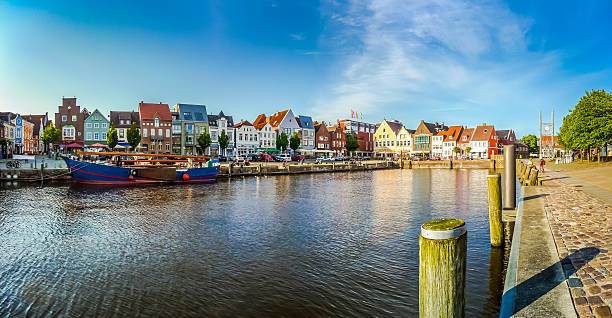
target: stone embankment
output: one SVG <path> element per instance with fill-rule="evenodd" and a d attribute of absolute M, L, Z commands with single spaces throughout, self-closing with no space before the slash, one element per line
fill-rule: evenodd
<path fill-rule="evenodd" d="M 355 163 L 344 162 L 317 164 L 307 164 L 293 163 L 289 164 L 267 163 L 253 163 L 248 166 L 245 165 L 241 166 L 233 165 L 231 169 L 229 165 L 225 164 L 220 166 L 219 174 L 219 178 L 247 176 L 270 175 L 295 174 L 314 173 L 352 171 L 361 171 L 385 169 L 396 169 L 400 167 L 399 162 L 387 161 L 376 161 L 374 162 L 353 162 Z"/>

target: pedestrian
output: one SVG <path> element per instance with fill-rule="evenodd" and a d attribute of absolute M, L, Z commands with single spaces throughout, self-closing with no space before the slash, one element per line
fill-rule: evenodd
<path fill-rule="evenodd" d="M 544 167 L 546 163 L 544 159 L 541 159 L 540 162 L 540 170 L 543 174 L 544 170 Z"/>
<path fill-rule="evenodd" d="M 532 167 L 534 165 L 533 162 L 531 158 L 529 158 L 528 163 L 527 162 L 528 167 Z"/>

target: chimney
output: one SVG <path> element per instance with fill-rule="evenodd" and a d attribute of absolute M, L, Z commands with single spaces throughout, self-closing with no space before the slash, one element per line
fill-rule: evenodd
<path fill-rule="evenodd" d="M 486 126 L 486 123 L 483 123 L 483 126 Z"/>

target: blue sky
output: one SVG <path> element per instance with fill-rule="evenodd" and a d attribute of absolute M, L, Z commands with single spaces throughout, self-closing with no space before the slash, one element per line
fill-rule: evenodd
<path fill-rule="evenodd" d="M 191 103 L 206 104 L 211 113 L 221 110 L 235 118 L 252 120 L 261 112 L 268 114 L 289 107 L 296 113 L 312 115 L 315 120 L 333 121 L 348 117 L 352 108 L 363 114 L 366 121 L 378 122 L 384 118 L 402 120 L 408 128 L 415 128 L 421 119 L 473 126 L 485 122 L 499 128 L 515 128 L 519 136 L 537 131 L 539 109 L 547 119 L 555 108 L 557 123 L 588 89 L 611 89 L 612 42 L 608 40 L 612 24 L 607 15 L 612 11 L 612 1 L 531 1 L 517 2 L 484 1 L 464 2 L 443 0 L 425 1 L 384 0 L 356 1 L 174 1 L 4 1 L 0 2 L 0 110 L 27 113 L 55 112 L 63 96 L 77 96 L 80 106 L 103 111 L 136 109 L 138 102 Z"/>

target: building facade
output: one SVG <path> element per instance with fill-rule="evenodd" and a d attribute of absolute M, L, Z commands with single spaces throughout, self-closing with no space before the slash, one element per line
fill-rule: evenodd
<path fill-rule="evenodd" d="M 126 149 L 130 147 L 129 143 L 127 139 L 127 130 L 134 124 L 140 130 L 140 117 L 138 112 L 130 111 L 110 111 L 110 121 L 114 127 L 117 131 L 118 137 L 118 149 Z M 142 130 L 141 133 L 142 136 Z"/>
<path fill-rule="evenodd" d="M 205 105 L 185 104 L 176 104 L 173 108 L 174 113 L 176 113 L 175 117 L 173 120 L 173 152 L 177 154 L 186 155 L 195 155 L 199 153 L 205 153 L 206 150 L 200 149 L 197 141 L 200 135 L 206 133 L 210 133 L 207 110 Z"/>
<path fill-rule="evenodd" d="M 254 128 L 258 131 L 259 137 L 259 145 L 257 151 L 260 152 L 267 152 L 276 150 L 276 133 L 274 129 L 269 122 L 265 114 L 260 114 L 253 123 Z"/>
<path fill-rule="evenodd" d="M 443 148 L 442 159 L 450 159 L 458 157 L 460 154 L 460 147 L 459 152 L 455 152 L 455 147 L 459 147 L 457 143 L 460 137 L 463 132 L 463 126 L 450 126 L 447 132 L 443 142 Z"/>
<path fill-rule="evenodd" d="M 432 144 L 433 136 L 437 135 L 441 131 L 445 131 L 449 128 L 443 124 L 445 123 L 432 123 L 424 122 L 422 119 L 413 136 L 413 154 L 422 156 L 426 157 L 431 155 Z"/>
<path fill-rule="evenodd" d="M 84 144 L 84 120 L 88 113 L 86 109 L 81 110 L 81 107 L 77 105 L 77 98 L 62 98 L 62 105 L 58 107 L 58 111 L 55 115 L 55 124 L 61 133 L 61 140 L 60 147 L 75 148 L 82 148 Z"/>
<path fill-rule="evenodd" d="M 299 133 L 301 129 L 291 109 L 290 109 L 279 112 L 276 112 L 267 119 L 278 135 L 281 135 L 283 131 L 287 135 L 287 139 L 291 137 L 293 133 Z"/>
<path fill-rule="evenodd" d="M 296 117 L 296 120 L 301 129 L 301 133 L 300 135 L 301 141 L 299 151 L 307 154 L 312 153 L 315 148 L 315 133 L 314 124 L 310 116 L 300 115 Z"/>
<path fill-rule="evenodd" d="M 110 121 L 96 108 L 84 121 L 84 132 L 85 136 L 84 141 L 84 146 L 88 147 L 95 144 L 107 145 L 107 133 L 110 127 Z"/>
<path fill-rule="evenodd" d="M 444 140 L 446 136 L 447 131 L 441 131 L 434 135 L 432 136 L 431 149 L 431 157 L 434 158 L 442 158 L 443 156 L 443 146 Z"/>
<path fill-rule="evenodd" d="M 334 155 L 346 155 L 346 147 L 345 149 L 346 141 L 346 135 L 343 130 L 339 125 L 334 125 L 332 126 L 328 126 L 327 129 L 329 133 L 330 138 L 329 139 L 330 149 Z"/>
<path fill-rule="evenodd" d="M 254 154 L 257 152 L 257 148 L 259 148 L 259 134 L 257 130 L 249 121 L 243 120 L 234 126 L 235 130 L 234 134 L 235 140 L 236 154 L 243 157 L 249 154 Z"/>
<path fill-rule="evenodd" d="M 511 129 L 507 130 L 497 130 L 495 131 L 497 136 L 498 144 L 498 152 L 499 154 L 503 154 L 503 147 L 506 145 L 511 145 L 515 143 L 516 141 L 516 137 L 514 131 Z"/>
<path fill-rule="evenodd" d="M 474 128 L 473 135 L 469 143 L 469 148 L 471 146 L 470 157 L 474 159 L 486 159 L 491 158 L 491 155 L 499 154 L 498 153 L 497 136 L 494 127 L 491 125 L 487 125 L 484 122 L 483 125 L 478 126 Z"/>
<path fill-rule="evenodd" d="M 364 122 L 351 119 L 346 119 L 339 122 L 340 126 L 344 129 L 345 134 L 353 134 L 358 138 L 359 148 L 354 152 L 358 156 L 372 156 L 374 149 L 375 142 L 374 139 L 374 135 L 377 129 L 376 125 Z"/>
<path fill-rule="evenodd" d="M 168 104 L 163 104 L 145 103 L 141 101 L 138 106 L 141 134 L 141 150 L 148 153 L 165 154 L 170 154 L 172 141 L 171 131 L 172 127 L 172 118 Z"/>
<path fill-rule="evenodd" d="M 48 117 L 47 113 L 43 115 L 26 115 L 22 116 L 25 120 L 34 124 L 33 133 L 33 153 L 41 153 L 45 151 L 45 147 L 44 143 L 41 138 L 43 134 L 44 129 L 51 124 L 51 122 Z"/>
<path fill-rule="evenodd" d="M 208 115 L 208 120 L 211 138 L 211 147 L 209 147 L 210 155 L 214 156 L 221 155 L 227 156 L 229 155 L 233 155 L 235 150 L 234 137 L 235 130 L 234 127 L 233 117 L 225 115 L 222 110 L 218 115 Z M 224 130 L 228 138 L 228 145 L 226 149 L 221 149 L 218 142 L 218 138 Z"/>
<path fill-rule="evenodd" d="M 330 134 L 327 128 L 327 125 L 323 122 L 321 123 L 315 123 L 314 128 L 315 126 L 315 154 L 328 155 L 331 153 L 330 146 Z"/>
<path fill-rule="evenodd" d="M 393 157 L 395 153 L 396 142 L 399 134 L 403 127 L 403 125 L 400 121 L 396 120 L 388 120 L 384 119 L 379 125 L 374 135 L 375 145 L 375 152 L 377 156 L 389 157 L 389 156 Z"/>

